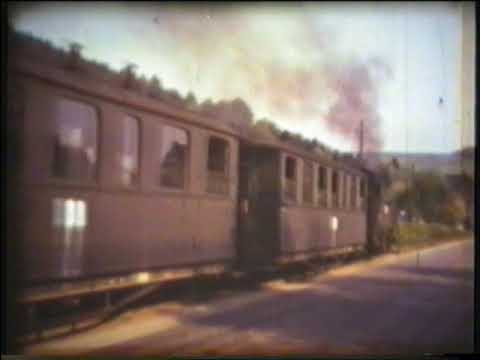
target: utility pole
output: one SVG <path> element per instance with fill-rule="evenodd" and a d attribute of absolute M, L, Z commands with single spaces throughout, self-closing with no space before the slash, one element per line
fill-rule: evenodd
<path fill-rule="evenodd" d="M 411 215 L 411 219 L 413 220 L 413 216 L 415 205 L 415 194 L 413 188 L 414 177 L 415 171 L 415 165 L 413 159 L 412 160 L 411 165 L 410 184 L 409 203 L 410 211 Z"/>
<path fill-rule="evenodd" d="M 361 160 L 363 158 L 364 138 L 364 125 L 363 118 L 360 123 L 359 134 L 359 151 L 358 158 Z"/>

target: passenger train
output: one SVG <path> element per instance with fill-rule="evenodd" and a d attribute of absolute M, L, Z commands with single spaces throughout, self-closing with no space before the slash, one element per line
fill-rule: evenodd
<path fill-rule="evenodd" d="M 174 105 L 114 83 L 114 76 L 107 72 L 95 75 L 79 65 L 73 66 L 71 54 L 49 48 L 37 40 L 14 34 L 9 55 L 8 102 L 8 135 L 14 149 L 9 167 L 16 224 L 14 238 L 19 247 L 22 286 L 26 288 L 47 284 L 109 278 L 134 274 L 197 268 L 214 265 L 226 269 L 253 269 L 306 259 L 337 251 L 360 249 L 368 246 L 377 214 L 370 208 L 375 176 L 359 162 L 346 161 L 327 152 L 309 150 L 280 139 L 262 136 L 251 125 L 244 128 L 226 121 L 216 121 L 202 114 Z"/>

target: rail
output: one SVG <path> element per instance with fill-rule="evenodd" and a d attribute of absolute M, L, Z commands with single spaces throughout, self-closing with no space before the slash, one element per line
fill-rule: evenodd
<path fill-rule="evenodd" d="M 131 304 L 153 293 L 161 286 L 171 283 L 195 278 L 195 276 L 224 274 L 226 270 L 226 264 L 208 264 L 189 269 L 167 270 L 152 272 L 143 272 L 121 277 L 79 282 L 65 283 L 56 285 L 25 288 L 17 300 L 18 305 L 24 309 L 26 329 L 23 330 L 17 340 L 21 344 L 26 344 L 94 327 L 113 317 Z M 46 306 L 52 304 L 56 306 L 76 306 L 76 308 L 70 311 L 68 318 L 63 320 L 62 324 L 49 328 L 45 328 L 45 314 L 40 311 Z M 90 299 L 96 295 L 103 295 L 103 303 L 100 307 L 100 311 L 78 313 L 74 311 L 83 310 L 80 306 L 80 299 Z M 116 303 L 112 303 L 112 293 L 130 293 Z"/>

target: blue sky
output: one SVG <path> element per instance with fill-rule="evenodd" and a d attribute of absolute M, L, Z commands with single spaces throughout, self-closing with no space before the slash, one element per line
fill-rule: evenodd
<path fill-rule="evenodd" d="M 182 95 L 191 90 L 199 100 L 210 98 L 217 100 L 241 97 L 249 104 L 256 118 L 266 117 L 282 128 L 298 132 L 309 138 L 315 138 L 339 150 L 357 150 L 356 130 L 361 119 L 365 120 L 367 145 L 376 150 L 422 152 L 448 152 L 459 148 L 459 75 L 461 19 L 458 8 L 448 3 L 330 3 L 322 2 L 286 4 L 241 4 L 222 6 L 200 6 L 122 3 L 60 3 L 46 2 L 22 6 L 12 13 L 12 22 L 15 28 L 50 40 L 59 47 L 67 47 L 70 40 L 84 44 L 83 56 L 109 63 L 113 69 L 119 69 L 129 62 L 137 64 L 139 73 L 159 76 L 165 87 L 177 89 Z M 439 97 L 445 101 L 439 106 Z"/>

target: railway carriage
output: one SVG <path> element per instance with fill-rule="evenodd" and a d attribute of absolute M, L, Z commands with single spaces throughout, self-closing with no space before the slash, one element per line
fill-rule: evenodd
<path fill-rule="evenodd" d="M 361 167 L 349 166 L 333 159 L 329 155 L 312 153 L 291 145 L 275 141 L 251 138 L 249 144 L 242 144 L 240 152 L 241 177 L 239 181 L 240 247 L 239 254 L 240 260 L 248 264 L 271 264 L 294 260 L 301 260 L 334 250 L 361 247 L 366 244 L 366 200 L 367 176 Z"/>
<path fill-rule="evenodd" d="M 227 124 L 207 120 L 191 112 L 169 106 L 119 87 L 108 86 L 86 76 L 80 71 L 72 71 L 58 64 L 53 64 L 30 57 L 23 53 L 16 56 L 10 84 L 16 90 L 10 98 L 16 105 L 9 117 L 15 124 L 19 142 L 18 205 L 21 210 L 20 228 L 21 254 L 25 278 L 28 283 L 39 283 L 54 280 L 78 279 L 171 267 L 193 266 L 199 264 L 225 264 L 234 261 L 236 228 L 238 134 Z"/>
<path fill-rule="evenodd" d="M 8 124 L 15 139 L 17 159 L 9 177 L 16 188 L 15 206 L 18 210 L 18 232 L 14 235 L 20 246 L 20 258 L 26 287 L 52 282 L 66 282 L 83 279 L 93 279 L 169 269 L 190 269 L 206 265 L 238 266 L 247 271 L 258 266 L 275 266 L 279 263 L 305 259 L 338 250 L 362 247 L 367 244 L 367 200 L 369 175 L 360 165 L 343 161 L 326 152 L 317 153 L 288 142 L 261 136 L 250 127 L 245 128 L 234 122 L 220 121 L 115 84 L 112 73 L 96 71 L 92 64 L 87 71 L 66 55 L 40 46 L 33 41 L 33 46 L 14 46 L 9 77 L 9 101 Z"/>

